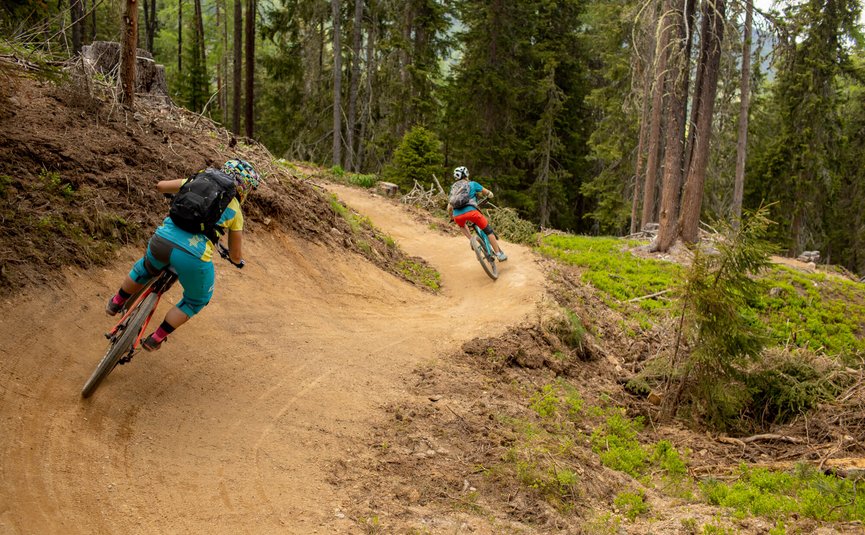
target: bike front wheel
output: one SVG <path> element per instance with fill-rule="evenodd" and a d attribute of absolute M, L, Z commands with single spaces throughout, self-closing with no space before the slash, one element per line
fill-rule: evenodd
<path fill-rule="evenodd" d="M 497 280 L 498 276 L 498 272 L 494 256 L 489 242 L 478 233 L 476 238 L 474 241 L 474 247 L 477 258 L 487 275 L 494 280 Z"/>
<path fill-rule="evenodd" d="M 84 386 L 81 392 L 82 398 L 87 398 L 94 392 L 99 385 L 111 372 L 123 356 L 129 352 L 139 335 L 148 317 L 155 306 L 159 296 L 155 292 L 151 292 L 133 309 L 122 328 L 122 332 L 116 334 L 106 353 Z"/>

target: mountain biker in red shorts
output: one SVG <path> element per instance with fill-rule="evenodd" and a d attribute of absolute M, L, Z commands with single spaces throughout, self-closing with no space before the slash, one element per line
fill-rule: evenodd
<path fill-rule="evenodd" d="M 166 337 L 206 306 L 212 297 L 215 279 L 212 258 L 214 244 L 203 234 L 193 234 L 178 227 L 168 216 L 151 238 L 144 256 L 137 261 L 117 292 L 106 305 L 106 313 L 113 316 L 119 312 L 127 300 L 168 265 L 174 267 L 183 290 L 183 299 L 167 312 L 163 322 L 153 333 L 141 342 L 141 346 L 148 351 L 158 350 Z M 228 235 L 229 258 L 236 264 L 242 264 L 242 240 L 243 218 L 241 206 L 250 191 L 258 188 L 261 179 L 251 164 L 243 160 L 231 159 L 224 164 L 222 171 L 234 178 L 237 191 L 217 223 Z M 187 179 L 162 180 L 157 183 L 157 190 L 164 194 L 173 194 L 178 192 Z"/>
<path fill-rule="evenodd" d="M 451 193 L 449 197 L 448 212 L 456 224 L 461 228 L 464 235 L 471 240 L 471 235 L 466 225 L 466 221 L 471 221 L 487 235 L 498 260 L 505 261 L 508 257 L 502 250 L 498 242 L 497 237 L 488 221 L 478 207 L 477 196 L 481 192 L 487 197 L 493 197 L 493 193 L 475 181 L 469 181 L 469 173 L 467 167 L 461 166 L 454 169 L 454 177 L 456 181 L 451 187 Z M 462 193 L 462 201 L 459 197 L 458 191 Z"/>

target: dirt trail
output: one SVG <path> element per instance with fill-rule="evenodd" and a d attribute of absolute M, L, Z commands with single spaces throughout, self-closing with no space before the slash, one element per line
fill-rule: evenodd
<path fill-rule="evenodd" d="M 102 306 L 139 251 L 125 251 L 110 270 L 69 271 L 65 288 L 36 290 L 0 304 L 0 534 L 65 533 L 360 533 L 357 523 L 340 512 L 348 497 L 327 481 L 337 470 L 349 470 L 366 444 L 372 423 L 382 421 L 382 405 L 407 397 L 405 382 L 414 366 L 430 362 L 478 334 L 496 334 L 531 314 L 542 293 L 542 276 L 529 251 L 510 244 L 499 282 L 486 278 L 463 237 L 443 236 L 411 221 L 401 208 L 358 190 L 332 186 L 338 195 L 394 238 L 409 254 L 424 257 L 441 272 L 444 288 L 440 295 L 431 295 L 377 269 L 355 255 L 339 254 L 294 238 L 259 233 L 248 236 L 248 267 L 240 272 L 217 260 L 217 289 L 212 305 L 180 331 L 157 354 L 142 354 L 112 374 L 90 400 L 82 401 L 78 392 L 106 346 L 100 334 L 110 325 Z M 172 302 L 179 297 L 179 287 L 168 294 Z"/>

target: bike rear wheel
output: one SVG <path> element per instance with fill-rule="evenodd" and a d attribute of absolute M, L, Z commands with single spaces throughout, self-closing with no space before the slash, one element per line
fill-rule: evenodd
<path fill-rule="evenodd" d="M 487 275 L 494 280 L 497 280 L 498 274 L 495 258 L 492 252 L 491 247 L 486 237 L 481 235 L 482 231 L 478 229 L 476 231 L 477 236 L 474 242 L 475 247 L 474 247 L 477 258 Z"/>
<path fill-rule="evenodd" d="M 94 392 L 99 385 L 111 372 L 123 356 L 129 352 L 140 333 L 148 317 L 155 306 L 159 296 L 156 292 L 151 292 L 133 309 L 122 328 L 122 332 L 116 334 L 106 353 L 84 386 L 81 393 L 82 398 L 87 398 Z"/>

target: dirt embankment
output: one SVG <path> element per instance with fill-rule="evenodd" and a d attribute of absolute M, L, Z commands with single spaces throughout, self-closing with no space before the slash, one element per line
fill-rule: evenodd
<path fill-rule="evenodd" d="M 251 197 L 244 208 L 248 230 L 282 230 L 301 238 L 360 253 L 388 271 L 399 273 L 395 266 L 406 256 L 388 245 L 372 228 L 354 228 L 332 208 L 330 200 L 310 185 L 300 174 L 278 164 L 264 147 L 243 138 L 237 138 L 205 118 L 179 108 L 151 107 L 142 99 L 135 112 L 87 92 L 72 82 L 57 84 L 12 75 L 0 98 L 0 235 L 0 295 L 25 285 L 55 281 L 58 268 L 68 265 L 91 267 L 113 261 L 119 245 L 142 245 L 167 213 L 168 201 L 154 190 L 157 180 L 185 177 L 208 166 L 219 167 L 228 158 L 241 157 L 254 163 L 267 182 Z"/>

